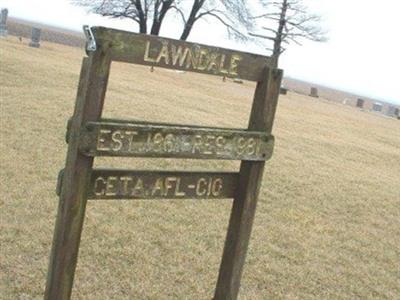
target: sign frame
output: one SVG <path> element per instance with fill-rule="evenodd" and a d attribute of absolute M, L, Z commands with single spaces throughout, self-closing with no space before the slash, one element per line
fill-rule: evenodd
<path fill-rule="evenodd" d="M 88 39 L 87 56 L 83 58 L 73 118 L 68 123 L 67 138 L 68 146 L 65 169 L 57 188 L 60 194 L 44 298 L 48 300 L 70 299 L 78 256 L 79 247 L 90 183 L 93 166 L 94 157 L 83 154 L 80 150 L 80 133 L 87 122 L 100 122 L 110 70 L 111 62 L 116 61 L 140 64 L 228 77 L 236 77 L 257 82 L 249 122 L 248 131 L 263 132 L 270 137 L 276 110 L 283 70 L 274 68 L 270 57 L 174 40 L 101 27 L 83 28 Z M 242 160 L 237 178 L 229 224 L 215 291 L 214 299 L 237 299 L 243 267 L 248 246 L 264 169 L 265 161 L 256 161 Z M 189 64 L 187 61 L 190 54 L 193 59 L 197 54 L 197 62 Z M 177 57 L 178 49 L 183 53 L 187 53 L 185 58 Z M 228 68 L 224 64 L 225 59 L 231 61 Z M 175 57 L 178 64 L 170 63 Z M 203 57 L 208 63 L 202 62 Z M 182 58 L 183 63 L 178 62 Z"/>

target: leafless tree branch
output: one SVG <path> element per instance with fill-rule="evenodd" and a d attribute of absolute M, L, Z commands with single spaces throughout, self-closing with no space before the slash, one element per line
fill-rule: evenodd
<path fill-rule="evenodd" d="M 282 47 L 282 44 L 287 44 L 294 43 L 298 45 L 302 45 L 301 40 L 308 40 L 322 42 L 327 40 L 326 34 L 318 25 L 321 21 L 321 17 L 318 15 L 309 13 L 307 7 L 302 4 L 302 0 L 282 0 L 280 1 L 269 2 L 261 1 L 261 4 L 266 8 L 271 9 L 271 5 L 275 10 L 254 17 L 254 19 L 260 19 L 268 21 L 275 24 L 276 27 L 266 26 L 260 26 L 263 30 L 273 34 L 273 36 L 256 33 L 250 33 L 250 35 L 273 42 L 273 50 L 272 56 L 277 66 L 279 57 L 287 48 Z"/>
<path fill-rule="evenodd" d="M 128 18 L 139 24 L 139 31 L 147 34 L 151 24 L 150 34 L 159 35 L 160 29 L 165 19 L 166 14 L 175 13 L 183 21 L 183 30 L 181 35 L 181 39 L 186 40 L 196 22 L 201 19 L 214 19 L 227 28 L 228 34 L 240 40 L 246 40 L 246 31 L 252 28 L 253 23 L 249 9 L 249 0 L 70 0 L 73 4 L 85 7 L 91 12 L 107 17 L 114 18 Z"/>

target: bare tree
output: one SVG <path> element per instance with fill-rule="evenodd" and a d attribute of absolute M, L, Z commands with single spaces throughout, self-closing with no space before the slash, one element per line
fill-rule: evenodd
<path fill-rule="evenodd" d="M 322 42 L 327 41 L 326 32 L 323 31 L 319 25 L 321 18 L 319 15 L 309 13 L 307 7 L 303 5 L 301 0 L 280 0 L 276 1 L 261 1 L 262 7 L 269 9 L 269 11 L 260 15 L 254 17 L 253 19 L 263 21 L 268 24 L 260 27 L 268 34 L 250 33 L 251 37 L 252 36 L 264 39 L 272 42 L 272 47 L 266 49 L 271 51 L 275 66 L 278 66 L 278 61 L 280 56 L 286 49 L 289 44 L 293 42 L 299 45 L 301 45 L 300 41 L 305 39 L 313 41 Z"/>
<path fill-rule="evenodd" d="M 138 24 L 140 33 L 148 33 L 148 24 L 151 23 L 150 35 L 159 35 L 161 27 L 166 15 L 173 12 L 179 16 L 183 22 L 183 29 L 179 39 L 186 40 L 191 32 L 194 25 L 198 20 L 202 19 L 210 21 L 214 19 L 225 26 L 229 36 L 239 40 L 245 40 L 248 38 L 247 31 L 252 29 L 253 20 L 251 20 L 249 7 L 247 4 L 248 0 L 166 0 L 70 0 L 73 4 L 89 8 L 90 12 L 113 18 L 125 18 L 130 19 Z"/>
<path fill-rule="evenodd" d="M 175 1 L 176 0 L 71 0 L 72 3 L 79 6 L 88 7 L 92 13 L 99 14 L 103 16 L 114 18 L 125 18 L 130 19 L 139 24 L 139 33 L 148 33 L 148 23 L 151 19 L 152 23 L 150 34 L 158 35 L 164 18 L 167 13 L 172 7 Z"/>
<path fill-rule="evenodd" d="M 161 25 L 169 9 L 171 8 L 175 1 L 173 0 L 164 0 L 166 1 L 159 0 L 155 0 L 154 3 L 153 14 L 153 18 L 152 27 L 150 33 L 150 34 L 155 35 L 159 35 L 159 32 L 161 28 Z"/>
<path fill-rule="evenodd" d="M 253 28 L 253 22 L 250 11 L 248 1 L 244 0 L 193 0 L 191 8 L 189 13 L 185 13 L 183 9 L 176 7 L 176 9 L 181 16 L 184 24 L 184 28 L 180 38 L 182 40 L 186 40 L 196 22 L 201 19 L 213 19 L 224 25 L 228 32 L 228 36 L 240 41 L 244 41 L 248 39 L 247 33 L 245 32 Z"/>

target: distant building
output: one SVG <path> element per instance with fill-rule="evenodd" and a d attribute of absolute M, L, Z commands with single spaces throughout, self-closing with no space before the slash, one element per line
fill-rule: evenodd
<path fill-rule="evenodd" d="M 364 100 L 360 98 L 357 99 L 356 107 L 361 108 L 365 107 L 364 106 Z"/>

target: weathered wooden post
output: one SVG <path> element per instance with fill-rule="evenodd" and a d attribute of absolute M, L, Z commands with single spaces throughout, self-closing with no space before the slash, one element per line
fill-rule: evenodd
<path fill-rule="evenodd" d="M 265 162 L 263 161 L 242 161 L 239 174 L 239 181 L 233 203 L 225 245 L 215 295 L 215 299 L 236 299 L 239 291 L 241 276 L 249 241 L 256 208 L 258 195 L 261 185 Z M 270 69 L 266 67 L 261 78 L 257 85 L 254 97 L 249 123 L 248 130 L 264 132 L 269 135 L 271 134 L 277 103 L 282 75 L 282 70 Z"/>
<path fill-rule="evenodd" d="M 98 27 L 91 29 L 84 27 L 87 40 L 88 57 L 83 59 L 74 114 L 68 124 L 67 135 L 68 149 L 65 169 L 60 173 L 57 189 L 60 199 L 54 235 L 45 294 L 45 299 L 70 299 L 87 199 L 217 199 L 230 198 L 234 199 L 221 267 L 214 299 L 236 299 L 239 289 L 241 275 L 250 235 L 265 163 L 272 155 L 274 139 L 271 133 L 279 92 L 282 71 L 273 68 L 269 57 L 180 41 Z M 215 128 L 175 124 L 157 123 L 101 118 L 111 61 L 118 61 L 237 78 L 258 82 L 255 94 L 248 129 Z M 240 172 L 227 172 L 147 171 L 92 168 L 95 156 L 119 156 L 242 160 Z"/>
<path fill-rule="evenodd" d="M 76 103 L 68 138 L 68 149 L 64 174 L 60 179 L 62 180 L 57 218 L 55 228 L 45 294 L 45 299 L 70 299 L 74 275 L 78 255 L 80 239 L 83 223 L 87 198 L 87 187 L 94 158 L 86 156 L 79 151 L 79 132 L 86 122 L 99 120 L 101 116 L 108 79 L 111 60 L 105 47 L 89 52 L 89 57 L 83 59 Z"/>

